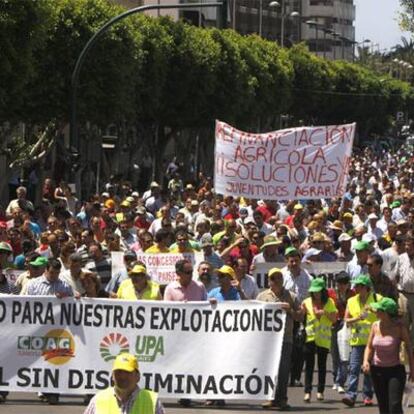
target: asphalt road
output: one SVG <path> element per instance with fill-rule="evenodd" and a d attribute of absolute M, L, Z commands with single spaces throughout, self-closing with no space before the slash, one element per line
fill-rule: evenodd
<path fill-rule="evenodd" d="M 85 408 L 80 397 L 62 397 L 59 406 L 50 406 L 39 401 L 36 395 L 27 393 L 10 393 L 8 400 L 5 404 L 0 405 L 0 414 L 49 414 L 53 413 L 66 414 L 82 414 Z M 341 403 L 341 396 L 329 388 L 325 392 L 325 401 L 319 402 L 315 400 L 308 404 L 303 402 L 303 388 L 289 388 L 289 403 L 292 405 L 291 412 L 305 413 L 331 413 L 340 414 L 344 413 L 351 414 L 363 413 L 368 414 L 378 413 L 377 406 L 366 408 L 359 401 L 352 410 Z M 190 408 L 183 408 L 179 406 L 174 401 L 168 400 L 164 402 L 167 413 L 176 414 L 181 413 L 195 414 L 199 413 L 206 414 L 226 413 L 230 414 L 241 413 L 262 413 L 266 411 L 261 408 L 259 403 L 245 402 L 228 402 L 224 408 L 217 408 L 215 409 L 203 407 L 202 402 L 195 404 Z"/>

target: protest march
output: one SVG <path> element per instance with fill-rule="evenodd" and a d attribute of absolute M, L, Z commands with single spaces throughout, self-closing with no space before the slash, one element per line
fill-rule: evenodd
<path fill-rule="evenodd" d="M 303 404 L 324 400 L 328 382 L 344 405 L 352 408 L 357 401 L 367 407 L 377 404 L 382 412 L 399 412 L 406 380 L 414 378 L 413 341 L 414 331 L 414 182 L 413 153 L 406 147 L 390 150 L 354 146 L 355 124 L 292 128 L 260 134 L 243 132 L 223 122 L 216 121 L 214 178 L 207 170 L 187 181 L 179 162 L 173 159 L 161 181 L 148 181 L 144 192 L 127 181 L 110 181 L 86 200 L 79 200 L 71 185 L 48 178 L 42 183 L 40 203 L 29 198 L 27 188 L 19 185 L 8 205 L 0 209 L 0 339 L 5 357 L 0 363 L 0 401 L 6 402 L 14 392 L 31 392 L 47 404 L 58 405 L 61 394 L 81 395 L 87 406 L 85 414 L 94 414 L 105 404 L 114 405 L 125 376 L 139 407 L 153 407 L 144 412 L 163 413 L 162 399 L 175 399 L 183 408 L 198 404 L 222 406 L 240 400 L 257 400 L 265 408 L 289 409 L 289 388 L 303 387 Z M 359 377 L 362 369 L 364 381 L 362 390 Z M 388 396 L 388 381 L 395 385 Z"/>

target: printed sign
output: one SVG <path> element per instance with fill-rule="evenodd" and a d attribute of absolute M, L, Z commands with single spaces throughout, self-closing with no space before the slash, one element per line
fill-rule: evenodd
<path fill-rule="evenodd" d="M 161 397 L 203 399 L 243 399 L 256 400 L 271 399 L 274 394 L 283 340 L 286 313 L 276 304 L 252 301 L 225 302 L 213 305 L 208 302 L 192 302 L 124 301 L 101 299 L 59 299 L 51 297 L 0 296 L 0 313 L 2 353 L 7 356 L 0 361 L 0 391 L 48 392 L 82 394 L 90 394 L 110 386 L 111 368 L 114 360 L 119 353 L 128 352 L 137 356 L 141 374 L 140 386 L 158 391 Z M 237 343 L 237 353 L 233 345 Z"/>
<path fill-rule="evenodd" d="M 350 124 L 334 126 L 304 127 L 286 129 L 262 134 L 256 134 L 240 131 L 223 122 L 216 121 L 215 144 L 215 191 L 220 194 L 257 199 L 282 200 L 332 198 L 342 196 L 345 190 L 356 124 Z"/>

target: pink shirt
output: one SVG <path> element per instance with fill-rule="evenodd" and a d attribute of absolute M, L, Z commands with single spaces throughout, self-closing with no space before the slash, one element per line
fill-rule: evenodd
<path fill-rule="evenodd" d="M 177 280 L 167 285 L 164 294 L 164 300 L 169 301 L 175 301 L 179 302 L 188 301 L 207 301 L 207 292 L 203 284 L 199 282 L 192 280 L 188 286 L 184 288 Z"/>
<path fill-rule="evenodd" d="M 400 364 L 399 351 L 400 347 L 401 339 L 389 335 L 385 336 L 375 335 L 373 339 L 373 343 L 374 352 L 373 363 L 375 366 L 386 367 L 391 367 L 396 366 Z"/>

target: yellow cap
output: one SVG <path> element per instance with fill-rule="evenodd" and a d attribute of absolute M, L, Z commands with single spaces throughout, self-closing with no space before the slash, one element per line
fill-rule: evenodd
<path fill-rule="evenodd" d="M 131 206 L 129 201 L 125 200 L 120 204 L 122 206 L 120 207 L 125 207 L 129 208 Z"/>
<path fill-rule="evenodd" d="M 353 218 L 353 214 L 348 212 L 347 212 L 345 213 L 344 213 L 343 217 L 346 218 Z"/>
<path fill-rule="evenodd" d="M 235 271 L 234 270 L 231 266 L 225 265 L 222 266 L 222 267 L 217 270 L 217 272 L 227 276 L 231 278 L 231 279 L 235 279 L 236 277 Z"/>
<path fill-rule="evenodd" d="M 282 270 L 279 268 L 273 267 L 275 268 L 270 269 L 268 273 L 268 278 L 271 278 L 273 275 L 278 274 L 282 274 Z"/>
<path fill-rule="evenodd" d="M 294 210 L 299 210 L 303 209 L 303 205 L 299 203 L 295 205 L 294 206 Z"/>
<path fill-rule="evenodd" d="M 129 274 L 146 274 L 146 270 L 145 266 L 137 264 L 129 271 Z"/>
<path fill-rule="evenodd" d="M 137 359 L 134 355 L 127 353 L 120 353 L 116 358 L 113 364 L 112 371 L 119 370 L 130 372 L 138 371 L 139 368 Z"/>

